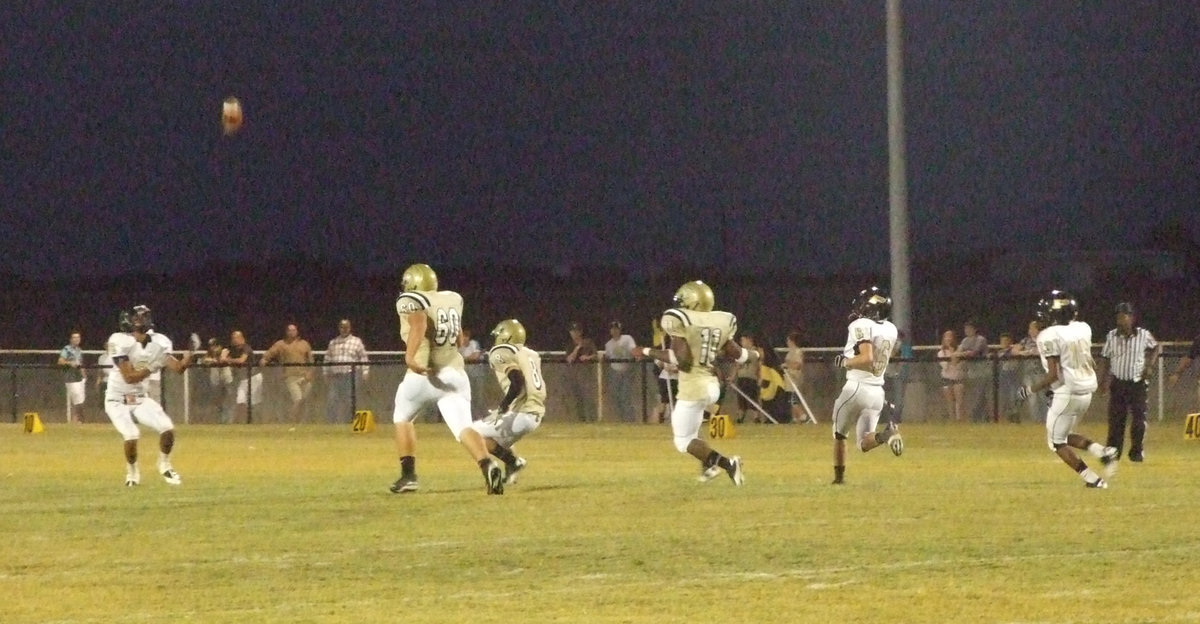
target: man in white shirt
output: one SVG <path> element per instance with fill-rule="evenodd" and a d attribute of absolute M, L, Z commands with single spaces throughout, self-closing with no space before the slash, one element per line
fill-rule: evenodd
<path fill-rule="evenodd" d="M 614 320 L 609 327 L 610 338 L 605 345 L 604 358 L 610 362 L 606 386 L 608 400 L 612 410 L 622 422 L 635 422 L 633 401 L 634 369 L 629 360 L 633 359 L 633 354 L 636 344 L 632 336 L 624 333 L 620 322 Z"/>

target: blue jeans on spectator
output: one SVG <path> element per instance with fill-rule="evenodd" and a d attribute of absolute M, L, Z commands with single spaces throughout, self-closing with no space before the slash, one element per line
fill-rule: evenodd
<path fill-rule="evenodd" d="M 352 422 L 354 414 L 353 391 L 353 378 L 351 373 L 327 375 L 327 422 L 331 424 L 343 424 Z"/>
<path fill-rule="evenodd" d="M 606 393 L 611 411 L 621 422 L 634 422 L 639 419 L 635 419 L 632 394 L 635 370 L 631 367 L 623 371 L 611 369 L 605 371 Z"/>

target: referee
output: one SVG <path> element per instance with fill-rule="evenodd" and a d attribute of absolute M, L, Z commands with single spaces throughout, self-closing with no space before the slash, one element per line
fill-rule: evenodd
<path fill-rule="evenodd" d="M 1108 332 L 1101 356 L 1108 367 L 1107 373 L 1102 376 L 1101 393 L 1111 392 L 1109 405 L 1107 446 L 1118 448 L 1118 458 L 1122 449 L 1127 419 L 1131 416 L 1129 458 L 1133 462 L 1142 462 L 1144 458 L 1144 441 L 1146 426 L 1147 387 L 1162 349 L 1149 330 L 1134 325 L 1134 308 L 1130 303 L 1122 302 L 1115 307 L 1117 328 Z"/>

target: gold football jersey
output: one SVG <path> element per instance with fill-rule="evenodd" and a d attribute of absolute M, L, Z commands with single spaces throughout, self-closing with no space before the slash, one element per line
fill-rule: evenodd
<path fill-rule="evenodd" d="M 708 387 L 717 380 L 716 361 L 724 344 L 736 336 L 737 322 L 734 315 L 724 311 L 698 311 L 673 308 L 664 312 L 660 323 L 667 335 L 682 338 L 687 341 L 692 357 L 692 365 L 689 371 L 680 370 L 678 399 L 693 401 L 708 401 Z"/>
<path fill-rule="evenodd" d="M 463 358 L 459 352 L 457 343 L 460 332 L 463 303 L 462 297 L 454 291 L 408 291 L 400 294 L 396 303 L 396 309 L 400 319 L 401 339 L 407 341 L 410 329 L 410 324 L 408 318 L 410 314 L 423 311 L 427 318 L 427 323 L 425 335 L 416 351 L 416 361 L 430 369 L 449 367 L 465 370 Z"/>
<path fill-rule="evenodd" d="M 489 362 L 504 393 L 508 393 L 511 383 L 507 376 L 510 370 L 519 370 L 525 381 L 524 391 L 515 398 L 509 409 L 513 411 L 535 415 L 540 419 L 545 412 L 546 386 L 540 370 L 540 357 L 538 353 L 522 345 L 498 344 L 489 351 Z"/>

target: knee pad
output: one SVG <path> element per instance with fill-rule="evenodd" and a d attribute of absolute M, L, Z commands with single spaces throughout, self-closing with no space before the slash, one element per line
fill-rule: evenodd
<path fill-rule="evenodd" d="M 676 436 L 678 437 L 674 437 L 674 445 L 677 451 L 681 453 L 687 453 L 687 449 L 691 441 L 696 438 L 686 437 L 680 437 Z"/>

